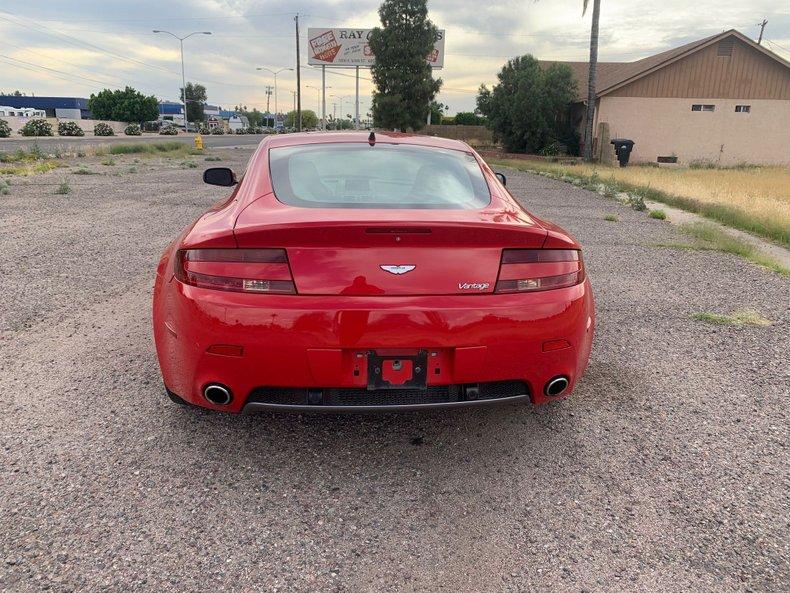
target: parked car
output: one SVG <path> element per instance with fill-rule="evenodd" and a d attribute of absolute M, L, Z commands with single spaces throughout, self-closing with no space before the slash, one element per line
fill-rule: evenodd
<path fill-rule="evenodd" d="M 469 145 L 455 140 L 394 133 L 338 133 L 270 135 L 261 142 L 241 180 L 228 168 L 206 169 L 204 182 L 231 189 L 231 194 L 182 232 L 165 251 L 157 268 L 153 304 L 154 335 L 167 394 L 176 401 L 232 412 L 279 409 L 328 411 L 468 406 L 531 400 L 535 405 L 568 396 L 586 368 L 594 331 L 594 303 L 579 244 L 561 228 L 526 211 L 507 191 L 504 176 L 493 172 Z"/>

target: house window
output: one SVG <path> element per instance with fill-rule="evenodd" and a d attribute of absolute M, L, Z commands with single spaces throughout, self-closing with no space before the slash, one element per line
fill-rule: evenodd
<path fill-rule="evenodd" d="M 692 111 L 702 111 L 711 112 L 715 111 L 715 105 L 707 104 L 693 104 L 691 108 Z"/>
<path fill-rule="evenodd" d="M 735 108 L 735 112 L 738 113 L 750 113 L 750 105 L 736 105 Z"/>

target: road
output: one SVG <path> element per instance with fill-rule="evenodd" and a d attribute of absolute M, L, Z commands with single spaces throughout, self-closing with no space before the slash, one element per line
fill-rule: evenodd
<path fill-rule="evenodd" d="M 165 399 L 149 327 L 151 288 L 158 255 L 179 230 L 224 193 L 199 183 L 200 172 L 166 160 L 133 160 L 129 154 L 109 168 L 87 159 L 95 175 L 72 175 L 60 170 L 12 182 L 11 194 L 0 198 L 3 298 L 0 304 L 0 391 L 4 396 L 0 513 L 0 590 L 18 593 L 38 591 L 169 592 L 438 592 L 781 591 L 788 585 L 788 280 L 729 255 L 657 247 L 682 240 L 675 227 L 571 185 L 513 171 L 508 186 L 531 210 L 566 227 L 581 240 L 597 300 L 599 326 L 589 369 L 571 399 L 539 408 L 528 406 L 398 415 L 334 416 L 277 415 L 231 416 L 180 407 Z M 753 308 L 774 322 L 769 327 L 710 325 L 690 318 L 697 311 L 727 312 Z M 251 150 L 218 151 L 224 162 L 242 170 Z M 73 188 L 69 196 L 52 193 L 65 178 Z M 605 213 L 617 213 L 620 222 L 603 221 Z"/>
<path fill-rule="evenodd" d="M 79 138 L 58 136 L 30 138 L 17 137 L 10 139 L 0 139 L 0 151 L 12 151 L 22 148 L 28 148 L 35 144 L 45 147 L 68 147 L 76 149 L 82 146 L 94 146 L 102 144 L 142 142 L 163 142 L 177 140 L 193 146 L 194 140 L 194 134 L 173 136 L 163 136 L 152 134 L 146 134 L 138 137 L 121 135 L 112 137 L 83 137 Z M 266 136 L 260 135 L 231 135 L 203 135 L 205 147 L 256 146 Z"/>

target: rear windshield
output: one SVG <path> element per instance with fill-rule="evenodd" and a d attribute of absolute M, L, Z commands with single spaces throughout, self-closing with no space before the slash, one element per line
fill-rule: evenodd
<path fill-rule="evenodd" d="M 289 205 L 305 207 L 454 209 L 476 209 L 490 204 L 490 194 L 479 164 L 471 154 L 458 151 L 399 144 L 330 143 L 276 148 L 270 149 L 270 166 L 274 192 L 279 200 Z"/>

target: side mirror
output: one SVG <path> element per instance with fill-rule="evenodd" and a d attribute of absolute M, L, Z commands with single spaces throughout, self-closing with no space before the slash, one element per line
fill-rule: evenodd
<path fill-rule="evenodd" d="M 235 173 L 230 168 L 222 167 L 215 167 L 204 170 L 203 179 L 204 183 L 213 185 L 229 187 L 237 184 L 238 182 Z"/>
<path fill-rule="evenodd" d="M 500 182 L 505 186 L 507 185 L 507 180 L 506 176 L 502 173 L 498 172 L 495 172 L 495 175 Z"/>

